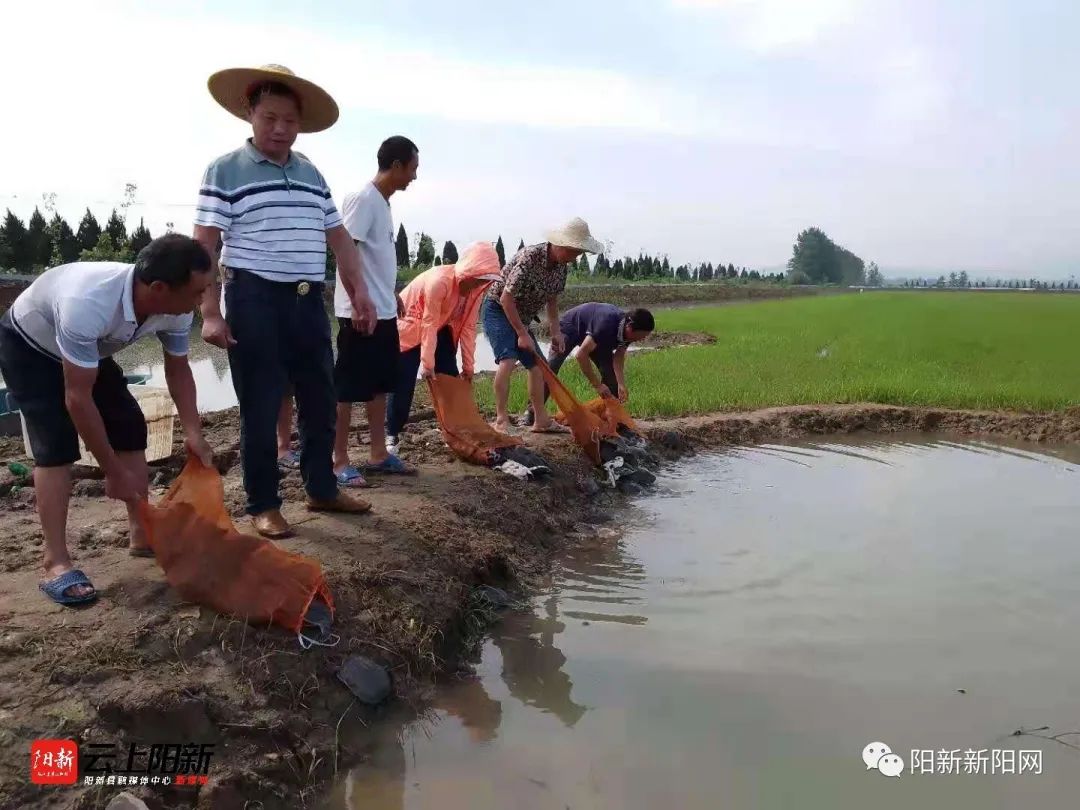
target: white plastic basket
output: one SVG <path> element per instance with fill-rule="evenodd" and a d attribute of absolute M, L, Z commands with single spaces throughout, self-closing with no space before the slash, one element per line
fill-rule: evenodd
<path fill-rule="evenodd" d="M 147 461 L 156 461 L 170 456 L 172 452 L 175 410 L 174 404 L 166 389 L 138 385 L 129 388 L 143 412 L 148 431 L 146 457 Z M 88 466 L 99 466 L 95 458 L 88 451 L 81 437 L 79 441 L 81 456 L 77 463 Z M 32 458 L 32 453 L 25 421 L 20 413 L 25 452 Z"/>

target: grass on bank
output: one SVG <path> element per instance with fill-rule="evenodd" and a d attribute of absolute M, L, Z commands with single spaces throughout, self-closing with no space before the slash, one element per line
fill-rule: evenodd
<path fill-rule="evenodd" d="M 658 311 L 658 330 L 707 332 L 717 337 L 716 345 L 689 347 L 632 355 L 627 362 L 632 413 L 646 418 L 795 404 L 866 402 L 986 409 L 1056 410 L 1080 402 L 1080 296 L 992 293 L 877 292 L 862 294 L 778 300 L 735 306 Z M 561 376 L 580 397 L 592 395 L 575 362 L 569 360 Z M 512 408 L 520 412 L 526 400 L 524 374 L 516 373 L 512 391 Z M 477 397 L 485 408 L 493 407 L 491 384 L 477 385 Z"/>

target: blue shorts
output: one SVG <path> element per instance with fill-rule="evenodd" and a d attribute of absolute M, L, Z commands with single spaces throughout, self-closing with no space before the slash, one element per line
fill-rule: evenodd
<path fill-rule="evenodd" d="M 531 369 L 535 364 L 535 357 L 532 353 L 521 350 L 517 344 L 517 335 L 500 304 L 489 298 L 485 298 L 481 314 L 481 321 L 485 335 L 491 345 L 496 363 L 509 359 L 519 360 L 524 368 Z M 531 331 L 529 333 L 538 354 L 542 351 Z"/>

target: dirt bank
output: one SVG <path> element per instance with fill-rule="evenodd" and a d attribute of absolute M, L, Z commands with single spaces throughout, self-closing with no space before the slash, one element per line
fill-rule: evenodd
<path fill-rule="evenodd" d="M 303 511 L 301 483 L 294 472 L 284 481 L 285 514 L 297 525 L 299 536 L 281 545 L 321 560 L 336 601 L 339 648 L 303 651 L 285 631 L 250 627 L 179 601 L 153 561 L 128 557 L 123 507 L 103 499 L 100 480 L 79 480 L 70 519 L 72 552 L 102 593 L 98 603 L 82 611 L 53 607 L 37 590 L 40 542 L 31 489 L 18 489 L 0 501 L 0 808 L 101 808 L 118 788 L 35 788 L 27 779 L 27 745 L 38 737 L 69 738 L 85 743 L 174 742 L 216 743 L 210 784 L 203 788 L 138 788 L 152 808 L 294 808 L 311 806 L 336 771 L 357 758 L 348 741 L 350 727 L 377 719 L 380 713 L 357 705 L 333 676 L 344 657 L 359 651 L 390 668 L 398 700 L 422 703 L 436 674 L 455 663 L 492 614 L 470 595 L 481 582 L 526 592 L 559 550 L 614 519 L 622 500 L 607 491 L 597 493 L 591 470 L 566 438 L 547 436 L 528 439 L 555 465 L 551 482 L 523 484 L 505 475 L 457 463 L 443 447 L 432 421 L 412 425 L 402 455 L 422 468 L 418 477 L 386 480 L 368 492 L 376 511 L 362 517 L 312 516 Z M 695 450 L 828 433 L 930 431 L 1048 441 L 1080 441 L 1080 409 L 1054 414 L 984 413 L 867 405 L 780 408 L 655 422 L 646 429 L 671 460 Z M 226 472 L 226 499 L 239 520 L 243 498 L 237 458 L 237 423 L 235 410 L 207 417 L 205 427 Z M 177 461 L 156 467 L 155 492 L 159 494 L 177 472 Z M 22 455 L 17 441 L 0 445 L 0 459 Z"/>
<path fill-rule="evenodd" d="M 1041 443 L 1080 442 L 1080 407 L 1049 413 L 1026 413 L 1007 411 L 980 411 L 922 407 L 902 407 L 874 404 L 852 404 L 823 406 L 793 406 L 763 409 L 747 413 L 730 413 L 657 421 L 650 423 L 650 431 L 654 436 L 673 431 L 692 446 L 713 447 L 734 444 L 753 444 L 771 440 L 799 438 L 816 434 L 934 432 L 962 436 L 989 436 Z"/>
<path fill-rule="evenodd" d="M 704 304 L 715 302 L 785 298 L 836 292 L 839 288 L 820 288 L 808 286 L 789 286 L 740 281 L 734 283 L 716 282 L 666 284 L 570 284 L 560 297 L 560 308 L 565 310 L 579 304 L 594 301 L 602 301 L 624 307 L 697 303 Z"/>

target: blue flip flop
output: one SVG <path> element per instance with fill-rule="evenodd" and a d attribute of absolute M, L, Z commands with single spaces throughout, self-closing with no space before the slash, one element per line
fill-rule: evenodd
<path fill-rule="evenodd" d="M 97 598 L 96 588 L 90 594 L 78 597 L 65 595 L 65 591 L 73 586 L 82 585 L 94 588 L 92 583 L 82 570 L 74 569 L 57 576 L 51 580 L 39 584 L 39 589 L 56 603 L 65 606 L 72 606 L 91 602 Z"/>
<path fill-rule="evenodd" d="M 347 465 L 341 472 L 336 474 L 337 483 L 343 487 L 356 488 L 365 488 L 370 486 L 358 468 L 352 465 Z"/>
<path fill-rule="evenodd" d="M 389 454 L 385 459 L 376 464 L 368 464 L 364 466 L 364 471 L 370 474 L 387 474 L 414 475 L 417 471 L 413 468 L 405 464 L 397 455 Z"/>
<path fill-rule="evenodd" d="M 297 469 L 300 464 L 300 457 L 298 452 L 294 450 L 290 450 L 285 456 L 279 457 L 278 464 L 282 469 Z"/>

